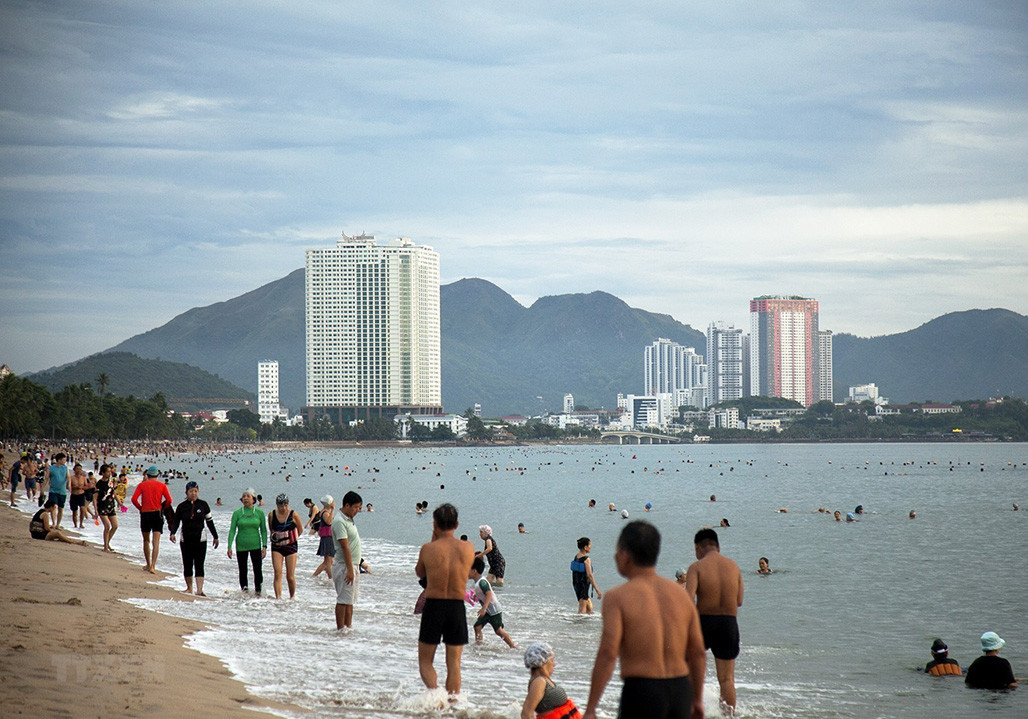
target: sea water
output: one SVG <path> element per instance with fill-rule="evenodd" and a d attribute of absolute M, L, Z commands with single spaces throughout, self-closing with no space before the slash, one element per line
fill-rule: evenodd
<path fill-rule="evenodd" d="M 923 676 L 932 640 L 941 636 L 964 667 L 980 654 L 979 634 L 996 630 L 1008 643 L 1002 652 L 1019 676 L 1028 676 L 1026 511 L 1013 511 L 1012 503 L 1028 499 L 1028 447 L 1023 444 L 956 444 L 565 446 L 482 448 L 337 449 L 224 455 L 214 458 L 184 455 L 160 468 L 181 470 L 200 483 L 201 496 L 212 505 L 222 545 L 207 552 L 206 601 L 133 600 L 139 606 L 203 622 L 210 628 L 187 639 L 190 646 L 219 658 L 257 695 L 305 707 L 316 717 L 518 717 L 529 677 L 519 650 L 509 650 L 487 625 L 484 643 L 465 648 L 462 697 L 457 707 L 439 711 L 419 680 L 416 645 L 419 618 L 411 613 L 420 590 L 413 572 L 419 546 L 431 537 L 431 516 L 415 514 L 416 502 L 452 502 L 460 509 L 460 529 L 481 549 L 477 526 L 488 523 L 506 560 L 506 585 L 497 589 L 506 628 L 519 645 L 542 639 L 556 648 L 555 679 L 584 710 L 602 618 L 577 615 L 569 568 L 579 536 L 592 538 L 594 574 L 602 591 L 620 583 L 612 557 L 624 510 L 657 526 L 664 537 L 657 570 L 666 577 L 695 560 L 692 538 L 697 529 L 728 519 L 731 527 L 718 529 L 723 554 L 740 563 L 746 586 L 739 618 L 743 647 L 736 666 L 739 717 L 1028 717 L 1026 690 L 998 693 L 968 690 L 960 680 Z M 302 498 L 356 491 L 375 509 L 355 517 L 372 574 L 363 576 L 351 632 L 336 632 L 332 581 L 310 576 L 319 561 L 316 536 L 301 537 L 295 600 L 274 600 L 270 554 L 264 564 L 264 598 L 246 596 L 238 589 L 236 561 L 225 556 L 229 519 L 248 485 L 263 495 L 269 512 L 282 491 L 306 522 Z M 114 541 L 116 548 L 139 556 L 138 516 L 130 509 Z M 180 554 L 164 535 L 158 567 L 174 575 L 162 583 L 182 588 Z M 709 716 L 718 716 L 717 681 L 709 658 L 704 701 Z M 616 673 L 600 705 L 600 716 L 615 717 L 620 689 Z M 865 508 L 858 522 L 834 522 L 831 511 L 852 512 L 858 504 Z M 769 557 L 774 574 L 755 574 L 760 556 Z M 177 503 L 184 496 L 183 478 L 169 482 Z M 441 648 L 435 663 L 442 683 L 445 670 Z"/>

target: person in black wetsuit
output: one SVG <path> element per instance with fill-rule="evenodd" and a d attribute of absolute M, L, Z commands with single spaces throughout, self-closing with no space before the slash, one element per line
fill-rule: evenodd
<path fill-rule="evenodd" d="M 186 584 L 186 593 L 193 593 L 193 577 L 196 576 L 196 596 L 206 596 L 203 591 L 205 572 L 204 566 L 206 554 L 208 532 L 213 539 L 213 547 L 217 549 L 219 542 L 218 536 L 209 505 L 205 501 L 198 498 L 199 492 L 197 482 L 191 481 L 186 484 L 186 500 L 178 505 L 173 516 L 173 526 L 169 526 L 172 543 L 180 536 L 179 542 L 183 565 L 183 573 Z"/>

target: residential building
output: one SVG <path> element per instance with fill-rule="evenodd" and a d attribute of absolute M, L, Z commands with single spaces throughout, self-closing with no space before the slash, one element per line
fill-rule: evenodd
<path fill-rule="evenodd" d="M 288 410 L 279 404 L 279 363 L 274 360 L 263 360 L 258 363 L 258 413 L 261 423 L 270 424 L 277 418 L 284 422 L 288 419 Z"/>
<path fill-rule="evenodd" d="M 750 390 L 752 395 L 780 397 L 794 400 L 805 406 L 809 406 L 823 397 L 821 374 L 826 371 L 820 357 L 822 341 L 818 325 L 818 302 L 813 299 L 794 296 L 767 296 L 754 298 L 750 303 Z"/>
<path fill-rule="evenodd" d="M 708 428 L 716 428 L 739 429 L 739 411 L 737 407 L 729 407 L 727 408 L 712 408 L 708 410 Z"/>
<path fill-rule="evenodd" d="M 698 366 L 703 365 L 703 356 L 697 354 L 694 348 L 684 346 L 665 338 L 659 338 L 644 349 L 644 395 L 673 394 L 681 390 L 691 390 L 701 379 L 705 379 L 705 369 L 702 373 Z"/>
<path fill-rule="evenodd" d="M 753 431 L 770 432 L 781 432 L 781 419 L 770 419 L 751 416 L 746 421 L 746 429 Z"/>
<path fill-rule="evenodd" d="M 622 421 L 622 425 L 638 428 L 655 427 L 665 427 L 673 419 L 677 417 L 677 408 L 670 393 L 659 393 L 654 395 L 626 395 L 625 400 L 625 417 Z"/>
<path fill-rule="evenodd" d="M 465 436 L 467 429 L 467 418 L 461 415 L 453 414 L 399 414 L 394 417 L 394 421 L 400 424 L 401 438 L 408 438 L 411 424 L 415 423 L 422 426 L 431 431 L 440 426 L 445 426 L 458 437 Z"/>
<path fill-rule="evenodd" d="M 706 356 L 706 407 L 748 396 L 749 377 L 747 371 L 749 363 L 747 338 L 742 329 L 727 325 L 719 320 L 708 325 Z"/>
<path fill-rule="evenodd" d="M 870 401 L 875 404 L 888 404 L 888 400 L 880 396 L 879 389 L 874 382 L 862 385 L 850 386 L 848 392 L 848 400 L 849 402 L 858 404 L 865 401 Z"/>
<path fill-rule="evenodd" d="M 817 367 L 817 382 L 818 390 L 816 401 L 826 400 L 834 402 L 833 377 L 833 334 L 831 330 L 818 330 L 817 335 L 818 344 Z"/>
<path fill-rule="evenodd" d="M 569 393 L 564 395 L 563 402 L 563 413 L 568 415 L 574 412 L 575 405 L 574 404 L 574 399 L 573 395 Z"/>
<path fill-rule="evenodd" d="M 409 238 L 400 238 L 380 246 L 372 235 L 349 236 L 342 234 L 335 247 L 307 249 L 305 272 L 306 405 L 304 412 L 308 419 L 323 416 L 338 424 L 378 417 L 391 419 L 399 414 L 441 415 L 439 280 L 439 256 L 431 247 L 415 245 Z"/>

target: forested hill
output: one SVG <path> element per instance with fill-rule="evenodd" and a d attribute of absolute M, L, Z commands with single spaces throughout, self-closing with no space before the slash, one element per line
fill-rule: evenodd
<path fill-rule="evenodd" d="M 662 336 L 705 351 L 705 335 L 667 316 L 632 308 L 621 300 L 604 292 L 543 297 L 527 309 L 493 283 L 479 279 L 465 279 L 440 287 L 443 403 L 450 410 L 461 412 L 473 403 L 481 403 L 489 415 L 538 412 L 541 407 L 559 409 L 564 393 L 572 392 L 580 404 L 613 407 L 617 392 L 642 392 L 642 348 Z M 268 358 L 280 361 L 280 400 L 295 411 L 304 404 L 304 330 L 303 269 L 228 301 L 186 311 L 162 326 L 126 340 L 110 349 L 188 363 L 215 373 L 240 386 L 255 391 L 257 362 Z"/>
<path fill-rule="evenodd" d="M 106 395 L 129 396 L 148 399 L 160 391 L 175 409 L 191 409 L 194 403 L 177 404 L 174 400 L 194 398 L 214 398 L 255 401 L 254 395 L 207 371 L 186 364 L 156 359 L 145 359 L 127 352 L 110 352 L 90 356 L 67 366 L 30 375 L 26 377 L 55 393 L 68 385 L 88 384 L 98 393 L 102 392 L 97 379 L 104 374 L 108 384 L 102 389 Z M 232 403 L 225 403 L 227 407 L 238 406 Z M 207 407 L 212 403 L 199 403 Z"/>
<path fill-rule="evenodd" d="M 1028 317 L 1005 309 L 988 309 L 948 313 L 907 332 L 879 337 L 861 338 L 844 333 L 834 337 L 834 380 L 836 401 L 844 400 L 850 385 L 874 382 L 891 402 L 929 401 L 948 402 L 953 400 L 1003 396 L 1028 397 Z"/>

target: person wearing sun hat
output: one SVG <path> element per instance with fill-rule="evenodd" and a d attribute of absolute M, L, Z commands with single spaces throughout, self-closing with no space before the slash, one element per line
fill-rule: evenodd
<path fill-rule="evenodd" d="M 962 671 L 957 661 L 948 657 L 948 648 L 944 641 L 940 638 L 936 638 L 931 647 L 931 653 L 934 659 L 926 665 L 924 671 L 928 674 L 935 676 L 958 676 L 962 675 Z"/>
<path fill-rule="evenodd" d="M 998 656 L 999 650 L 1005 645 L 1005 641 L 995 632 L 990 631 L 982 634 L 980 639 L 982 648 L 984 654 L 973 662 L 968 669 L 965 680 L 966 685 L 973 688 L 998 690 L 1018 687 L 1010 662 Z"/>

